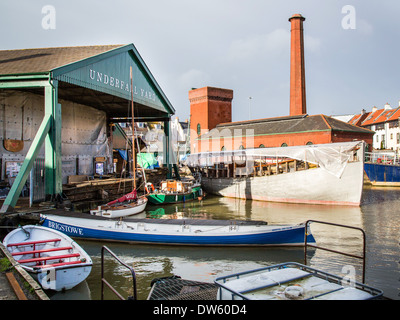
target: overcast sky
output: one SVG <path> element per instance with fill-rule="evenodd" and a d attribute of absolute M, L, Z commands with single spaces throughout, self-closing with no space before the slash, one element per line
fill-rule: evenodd
<path fill-rule="evenodd" d="M 392 0 L 375 1 L 369 0 L 307 0 L 279 1 L 257 0 L 148 0 L 144 1 L 46 0 L 0 0 L 0 17 L 1 49 L 15 49 L 47 47 L 133 43 L 176 110 L 176 115 L 181 121 L 189 118 L 188 90 L 209 86 L 234 89 L 233 110 L 233 121 L 289 115 L 290 45 L 290 24 L 287 19 L 295 13 L 301 13 L 304 17 L 307 110 L 309 114 L 340 115 L 358 113 L 364 108 L 368 111 L 374 106 L 381 108 L 388 102 L 393 107 L 399 107 L 400 93 L 399 43 L 400 39 L 400 1 Z M 42 23 L 46 15 L 41 11 L 46 4 L 55 8 L 55 29 L 44 29 Z M 351 5 L 354 10 L 349 12 L 347 5 Z"/>

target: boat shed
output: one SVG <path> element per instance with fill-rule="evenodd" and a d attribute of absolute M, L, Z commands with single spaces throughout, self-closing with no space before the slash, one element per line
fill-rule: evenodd
<path fill-rule="evenodd" d="M 93 174 L 94 162 L 99 159 L 109 167 L 113 166 L 112 151 L 112 123 L 118 123 L 122 118 L 131 119 L 132 101 L 133 100 L 135 120 L 139 122 L 156 121 L 164 122 L 167 150 L 164 155 L 164 163 L 169 163 L 169 121 L 175 111 L 171 104 L 133 44 L 123 45 L 86 46 L 11 50 L 0 50 L 0 98 L 1 180 L 7 179 L 13 182 L 1 209 L 0 213 L 12 212 L 29 176 L 31 185 L 30 192 L 40 193 L 41 188 L 45 199 L 53 199 L 62 193 L 62 185 L 69 175 Z M 42 179 L 42 188 L 36 186 L 40 181 Z"/>

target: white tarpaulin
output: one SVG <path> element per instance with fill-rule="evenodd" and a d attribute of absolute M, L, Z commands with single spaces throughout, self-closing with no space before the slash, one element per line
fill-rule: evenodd
<path fill-rule="evenodd" d="M 353 142 L 348 142 L 327 144 L 300 146 L 289 147 L 267 148 L 247 149 L 230 151 L 212 152 L 198 153 L 189 155 L 185 161 L 187 166 L 192 167 L 200 167 L 211 166 L 217 163 L 231 163 L 234 159 L 244 158 L 248 161 L 255 160 L 262 158 L 271 158 L 284 157 L 304 161 L 318 165 L 337 177 L 341 176 L 349 160 L 352 160 L 354 155 L 359 149 L 363 150 L 363 141 L 355 141 Z M 364 161 L 362 155 L 357 161 Z"/>
<path fill-rule="evenodd" d="M 90 175 L 94 174 L 93 161 L 94 157 L 104 157 L 108 159 L 109 170 L 111 169 L 112 161 L 112 153 L 107 136 L 107 118 L 105 112 L 85 105 L 59 99 L 62 110 L 62 131 L 61 135 L 62 143 L 61 147 L 62 157 L 62 167 L 63 183 L 67 183 L 67 176 L 81 174 Z M 22 92 L 14 90 L 2 90 L 0 96 L 0 164 L 9 161 L 15 161 L 20 162 L 24 161 L 26 155 L 33 141 L 43 119 L 44 113 L 44 96 L 26 92 Z M 9 151 L 5 149 L 3 141 L 7 139 L 13 139 L 23 141 L 23 149 L 18 152 Z M 37 157 L 44 158 L 45 152 L 43 145 Z M 77 173 L 77 162 L 79 171 Z M 6 172 L 3 168 L 2 173 Z"/>

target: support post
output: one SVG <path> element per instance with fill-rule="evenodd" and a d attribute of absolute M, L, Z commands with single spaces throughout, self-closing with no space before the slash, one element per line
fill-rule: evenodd
<path fill-rule="evenodd" d="M 58 81 L 53 81 L 52 85 L 46 86 L 45 89 L 45 115 L 50 115 L 53 119 L 53 124 L 45 142 L 45 162 L 46 174 L 45 172 L 46 180 L 46 195 L 51 197 L 51 196 L 62 193 L 62 173 L 61 150 L 61 106 L 58 102 Z"/>
<path fill-rule="evenodd" d="M 35 137 L 30 148 L 29 149 L 21 168 L 11 188 L 7 197 L 4 202 L 2 207 L 0 213 L 7 213 L 13 211 L 23 187 L 31 170 L 37 155 L 51 127 L 52 119 L 51 115 L 45 115 L 43 120 Z"/>
<path fill-rule="evenodd" d="M 167 178 L 167 179 L 171 179 L 172 177 L 172 168 L 174 169 L 175 173 L 177 179 L 180 179 L 178 166 L 176 164 L 176 158 L 174 157 L 174 153 L 172 145 L 170 139 L 171 135 L 170 130 L 170 119 L 164 121 L 164 131 L 165 135 L 164 144 L 164 164 L 166 164 L 168 169 Z"/>
<path fill-rule="evenodd" d="M 44 142 L 45 144 L 46 190 L 46 194 L 51 195 L 62 194 L 62 173 L 61 150 L 61 106 L 58 102 L 58 81 L 48 80 L 9 82 L 4 82 L 0 83 L 0 89 L 5 88 L 25 88 L 44 87 L 44 117 L 37 133 L 28 151 L 19 173 L 18 174 L 3 205 L 0 210 L 0 214 L 8 213 L 13 211 L 22 190 L 24 186 L 38 154 Z"/>

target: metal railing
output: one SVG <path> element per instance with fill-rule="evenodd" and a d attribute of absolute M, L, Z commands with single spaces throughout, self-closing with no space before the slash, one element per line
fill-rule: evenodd
<path fill-rule="evenodd" d="M 360 228 L 344 225 L 326 222 L 313 220 L 308 220 L 305 224 L 305 234 L 304 257 L 304 264 L 307 265 L 307 247 L 311 247 L 327 251 L 334 253 L 340 254 L 351 257 L 361 259 L 363 264 L 362 281 L 364 284 L 365 280 L 365 276 L 366 264 L 365 266 L 366 257 L 365 259 L 366 253 L 366 236 L 364 230 Z M 307 231 L 309 228 L 309 224 L 311 223 L 317 223 L 339 227 L 347 228 L 357 230 L 361 232 L 363 237 L 363 252 L 362 256 L 352 254 L 334 250 L 327 248 L 307 243 Z"/>
<path fill-rule="evenodd" d="M 391 164 L 391 165 L 395 164 L 398 165 L 400 164 L 400 160 L 399 156 L 396 152 L 392 151 L 387 151 L 389 152 L 365 152 L 365 162 L 370 163 Z"/>
<path fill-rule="evenodd" d="M 137 296 L 136 277 L 135 272 L 132 267 L 129 266 L 119 259 L 110 249 L 105 246 L 103 246 L 101 252 L 101 300 L 104 300 L 104 284 L 106 284 L 110 290 L 122 300 L 125 300 L 125 298 L 113 288 L 113 287 L 104 277 L 104 252 L 105 250 L 109 252 L 120 264 L 127 268 L 131 272 L 133 283 L 133 297 L 129 297 L 129 299 L 137 300 Z"/>

